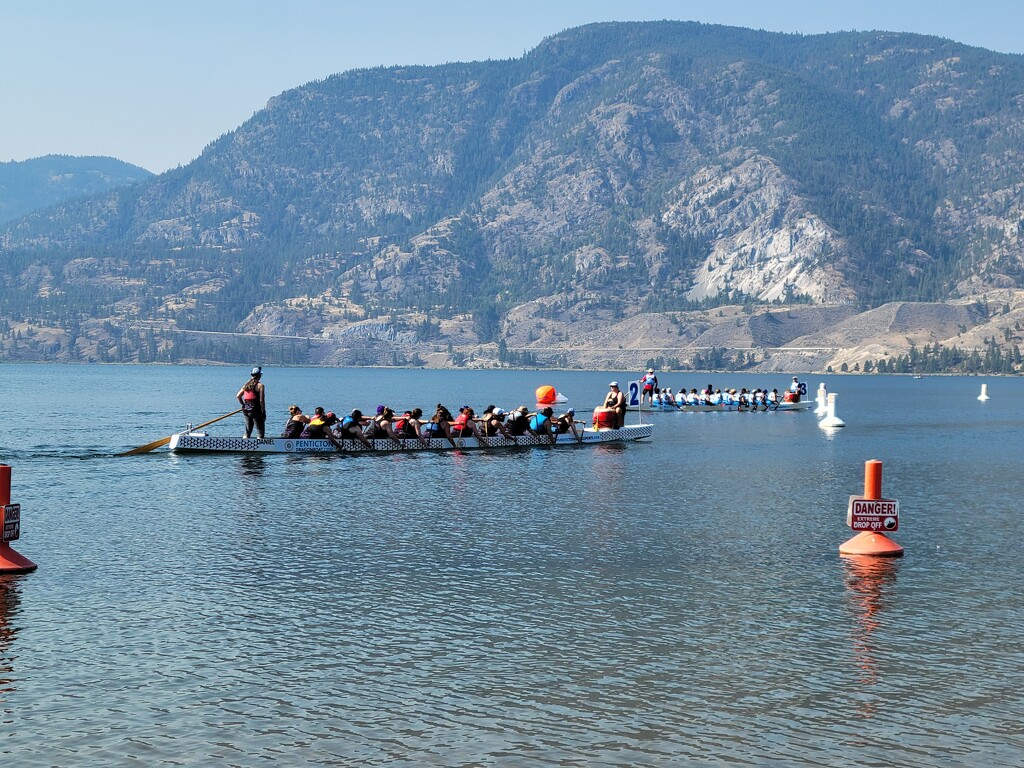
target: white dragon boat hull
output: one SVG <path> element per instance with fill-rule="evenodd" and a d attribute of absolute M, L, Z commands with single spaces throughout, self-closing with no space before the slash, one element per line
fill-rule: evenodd
<path fill-rule="evenodd" d="M 724 405 L 683 405 L 677 406 L 645 403 L 641 406 L 629 406 L 626 410 L 633 411 L 641 410 L 645 412 L 734 412 L 741 410 L 736 404 Z M 801 411 L 806 410 L 817 404 L 812 400 L 802 400 L 798 403 L 782 402 L 775 406 L 768 406 L 767 411 Z M 765 411 L 765 405 L 759 405 L 756 411 L 761 412 Z M 753 407 L 744 407 L 743 412 L 753 412 Z"/>
<path fill-rule="evenodd" d="M 423 451 L 482 450 L 571 446 L 629 442 L 651 438 L 654 426 L 647 424 L 625 426 L 619 429 L 582 430 L 577 438 L 571 432 L 558 435 L 553 444 L 550 438 L 527 434 L 519 437 L 515 441 L 499 436 L 486 438 L 482 441 L 472 437 L 455 438 L 456 448 L 445 438 L 431 438 L 427 447 L 415 437 L 403 439 L 400 444 L 390 439 L 372 440 L 373 450 L 354 439 L 337 440 L 343 453 L 385 453 Z M 196 432 L 171 435 L 169 450 L 178 453 L 265 453 L 269 454 L 330 453 L 340 452 L 336 444 L 326 439 L 221 437 Z"/>

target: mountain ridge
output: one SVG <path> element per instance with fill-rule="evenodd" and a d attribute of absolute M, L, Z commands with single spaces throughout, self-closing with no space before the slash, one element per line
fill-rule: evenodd
<path fill-rule="evenodd" d="M 232 333 L 300 327 L 327 338 L 381 322 L 422 342 L 437 332 L 452 345 L 510 343 L 523 323 L 538 346 L 544 322 L 522 308 L 584 306 L 598 308 L 616 322 L 643 313 L 698 313 L 714 306 L 822 305 L 870 308 L 896 301 L 971 301 L 999 289 L 1012 298 L 1024 279 L 1021 134 L 1024 130 L 1024 59 L 925 36 L 894 33 L 783 34 L 683 22 L 592 24 L 551 36 L 517 60 L 353 70 L 283 92 L 237 129 L 212 142 L 195 162 L 134 186 L 59 207 L 53 215 L 23 218 L 0 231 L 0 280 L 13 290 L 0 313 L 31 315 L 38 326 L 56 322 L 46 297 L 59 293 L 71 303 L 60 325 L 92 319 L 162 328 L 157 354 L 196 352 L 173 334 L 187 330 Z M 380 345 L 381 360 L 411 357 L 388 343 Z M 139 355 L 139 345 L 118 340 L 117 354 Z M 1015 343 L 1015 328 L 998 341 Z"/>

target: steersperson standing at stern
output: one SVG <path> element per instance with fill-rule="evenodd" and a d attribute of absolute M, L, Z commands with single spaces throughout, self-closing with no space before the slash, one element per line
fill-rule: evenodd
<path fill-rule="evenodd" d="M 236 398 L 242 407 L 243 415 L 245 419 L 245 427 L 244 438 L 250 438 L 255 424 L 260 439 L 265 438 L 266 405 L 265 400 L 265 388 L 261 381 L 262 372 L 261 367 L 257 366 L 251 370 L 251 377 L 242 387 L 237 394 Z"/>

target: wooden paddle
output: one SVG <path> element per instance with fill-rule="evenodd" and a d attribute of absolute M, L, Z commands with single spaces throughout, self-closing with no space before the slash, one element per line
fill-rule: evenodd
<path fill-rule="evenodd" d="M 171 436 L 169 436 L 142 446 L 137 447 L 120 454 L 121 456 L 134 455 L 146 453 L 168 444 L 171 440 Z M 193 429 L 199 429 L 239 413 L 243 410 L 241 408 L 194 427 Z"/>

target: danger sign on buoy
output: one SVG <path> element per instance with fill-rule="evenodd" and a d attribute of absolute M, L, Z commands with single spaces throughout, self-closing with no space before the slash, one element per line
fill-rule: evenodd
<path fill-rule="evenodd" d="M 868 499 L 851 495 L 849 500 L 847 516 L 847 524 L 855 531 L 898 531 L 899 509 L 899 504 L 897 500 L 883 499 Z"/>

